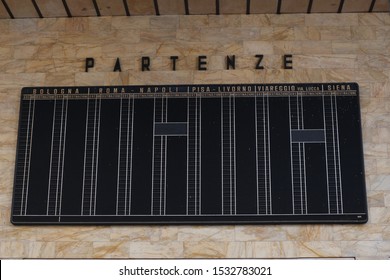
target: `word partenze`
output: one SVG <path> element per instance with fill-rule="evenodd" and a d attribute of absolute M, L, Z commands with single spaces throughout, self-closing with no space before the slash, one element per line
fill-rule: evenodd
<path fill-rule="evenodd" d="M 281 57 L 282 65 L 282 69 L 293 69 L 293 63 L 291 54 L 286 54 Z M 140 64 L 141 71 L 151 71 L 152 65 L 151 57 L 146 56 L 141 57 L 141 66 Z M 207 56 L 202 55 L 197 57 L 197 70 L 202 71 L 207 71 Z M 254 69 L 261 70 L 265 68 L 262 64 L 265 55 L 260 54 L 256 54 L 254 57 Z M 226 70 L 236 69 L 236 55 L 227 55 L 226 58 Z M 95 58 L 88 57 L 85 61 L 85 73 L 95 66 Z M 171 71 L 177 71 L 177 62 L 180 58 L 177 56 L 170 56 L 169 58 L 171 62 Z M 117 71 L 121 72 L 122 70 L 120 59 L 121 58 L 117 58 L 113 69 L 113 73 Z"/>

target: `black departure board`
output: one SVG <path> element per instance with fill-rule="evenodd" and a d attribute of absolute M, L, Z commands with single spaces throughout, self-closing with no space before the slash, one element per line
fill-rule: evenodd
<path fill-rule="evenodd" d="M 265 84 L 185 85 L 73 87 L 44 87 L 22 88 L 11 222 L 15 224 L 223 224 L 280 223 L 363 223 L 367 221 L 367 211 L 358 84 L 354 83 L 323 83 L 319 84 Z"/>

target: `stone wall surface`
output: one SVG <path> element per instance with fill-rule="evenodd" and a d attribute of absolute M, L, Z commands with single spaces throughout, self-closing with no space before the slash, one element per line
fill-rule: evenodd
<path fill-rule="evenodd" d="M 323 14 L 198 16 L 113 17 L 37 19 L 0 20 L 0 258 L 244 258 L 353 257 L 363 259 L 388 259 L 390 255 L 390 14 Z M 60 86 L 215 83 L 274 83 L 279 82 L 358 82 L 360 86 L 366 178 L 370 221 L 363 225 L 295 225 L 227 226 L 14 226 L 10 224 L 10 213 L 13 181 L 20 94 L 23 86 Z M 283 70 L 281 58 L 283 54 L 293 54 L 293 70 Z M 198 55 L 207 55 L 208 71 L 197 71 Z M 225 55 L 236 55 L 236 70 L 226 70 Z M 141 56 L 150 56 L 151 72 L 141 72 Z M 264 54 L 264 70 L 255 70 L 255 54 Z M 94 57 L 96 66 L 87 73 L 84 72 L 85 57 Z M 171 71 L 171 56 L 179 56 L 177 71 Z M 117 57 L 121 59 L 122 73 L 112 71 Z"/>

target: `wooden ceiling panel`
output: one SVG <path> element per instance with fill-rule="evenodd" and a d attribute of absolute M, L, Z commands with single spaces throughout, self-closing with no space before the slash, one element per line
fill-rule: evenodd
<path fill-rule="evenodd" d="M 216 1 L 214 0 L 188 0 L 189 12 L 190 15 L 201 15 L 216 14 Z"/>
<path fill-rule="evenodd" d="M 72 16 L 96 16 L 97 14 L 92 0 L 66 0 L 67 3 Z"/>
<path fill-rule="evenodd" d="M 104 0 L 96 0 L 97 6 L 98 4 L 99 11 L 102 16 L 124 16 L 126 15 L 126 11 L 123 0 L 108 0 L 110 1 Z"/>
<path fill-rule="evenodd" d="M 3 4 L 0 1 L 0 19 L 6 19 L 10 18 L 8 13 L 5 8 Z"/>
<path fill-rule="evenodd" d="M 185 9 L 184 0 L 158 0 L 158 5 L 160 14 L 163 15 L 184 15 L 185 13 Z"/>
<path fill-rule="evenodd" d="M 343 7 L 342 12 L 348 12 L 346 13 L 352 12 L 350 13 L 359 12 L 368 12 L 372 1 L 370 0 L 345 0 L 344 3 Z"/>
<path fill-rule="evenodd" d="M 32 18 L 39 17 L 39 16 L 31 0 L 7 0 L 6 2 L 12 13 L 15 18 Z"/>
<path fill-rule="evenodd" d="M 390 1 L 388 0 L 376 0 L 375 7 L 374 5 L 373 12 L 390 12 Z"/>
<path fill-rule="evenodd" d="M 277 11 L 278 0 L 251 0 L 250 3 L 250 13 L 253 14 L 264 14 L 266 13 L 275 14 Z"/>
<path fill-rule="evenodd" d="M 281 3 L 281 12 L 282 14 L 295 13 L 307 13 L 308 8 L 309 4 L 309 0 L 282 0 Z"/>
<path fill-rule="evenodd" d="M 67 15 L 65 8 L 63 4 L 62 0 L 36 0 L 37 5 L 42 14 L 43 17 L 66 17 Z"/>
<path fill-rule="evenodd" d="M 314 0 L 312 4 L 311 14 L 312 13 L 337 13 L 340 5 L 340 0 L 325 0 L 327 1 L 321 0 Z"/>
<path fill-rule="evenodd" d="M 220 14 L 246 14 L 246 6 L 247 1 L 245 0 L 220 0 Z"/>
<path fill-rule="evenodd" d="M 155 9 L 154 2 L 153 0 L 127 0 L 129 10 L 131 15 L 155 15 L 156 13 Z"/>

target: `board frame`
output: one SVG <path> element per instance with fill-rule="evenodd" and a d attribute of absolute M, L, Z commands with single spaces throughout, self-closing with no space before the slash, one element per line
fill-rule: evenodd
<path fill-rule="evenodd" d="M 16 225 L 49 224 L 165 224 L 272 224 L 295 223 L 364 223 L 368 220 L 366 190 L 365 185 L 363 152 L 359 95 L 359 88 L 357 83 L 314 83 L 310 84 L 238 84 L 204 85 L 169 85 L 147 86 L 113 86 L 91 87 L 35 87 L 23 88 L 21 94 L 17 152 L 15 167 L 14 192 L 13 196 L 11 222 Z M 35 214 L 28 214 L 27 205 L 22 212 L 22 207 L 18 208 L 20 201 L 18 194 L 18 170 L 20 170 L 21 157 L 22 143 L 22 123 L 23 115 L 26 111 L 23 107 L 29 98 L 42 102 L 55 99 L 62 94 L 66 100 L 82 99 L 86 92 L 92 98 L 91 92 L 95 93 L 95 100 L 117 99 L 122 94 L 122 90 L 129 96 L 138 95 L 139 100 L 148 99 L 153 99 L 156 105 L 156 99 L 173 98 L 195 100 L 195 111 L 199 113 L 199 107 L 202 101 L 196 101 L 203 98 L 218 98 L 225 100 L 235 100 L 241 97 L 253 97 L 257 107 L 257 100 L 266 95 L 268 99 L 289 100 L 290 128 L 290 134 L 291 152 L 294 146 L 299 147 L 299 159 L 305 161 L 307 156 L 300 149 L 312 141 L 326 142 L 326 128 L 318 129 L 313 132 L 300 128 L 292 129 L 291 111 L 293 107 L 290 99 L 297 98 L 297 115 L 301 112 L 303 121 L 303 101 L 299 102 L 299 97 L 304 98 L 310 96 L 324 99 L 329 97 L 331 106 L 337 105 L 338 95 L 353 99 L 356 124 L 360 131 L 355 131 L 357 154 L 354 160 L 359 162 L 360 174 L 354 175 L 359 177 L 359 212 L 335 212 L 329 208 L 329 213 L 310 213 L 299 208 L 293 208 L 293 213 L 277 213 L 278 209 L 271 209 L 272 205 L 263 213 L 239 213 L 235 212 L 225 213 L 222 205 L 222 212 L 218 214 L 205 214 L 198 210 L 188 215 L 188 205 L 186 214 L 168 214 L 159 212 L 153 213 L 153 206 L 150 214 L 136 214 L 110 215 L 91 213 L 76 215 L 50 214 L 50 201 L 47 207 L 47 215 Z M 154 138 L 159 136 L 163 139 L 170 139 L 189 136 L 182 129 L 190 130 L 190 123 L 179 125 L 164 119 L 158 121 L 158 127 L 154 118 L 153 122 Z M 341 171 L 335 171 L 336 180 L 342 181 Z M 292 192 L 295 192 L 293 180 L 293 166 L 290 171 L 291 176 Z M 235 107 L 229 102 L 228 107 L 236 112 Z M 269 178 L 273 176 L 271 167 L 269 167 Z M 54 135 L 55 122 L 53 119 L 52 135 Z M 27 204 L 29 194 L 25 194 L 25 204 Z M 269 150 L 272 144 L 272 140 L 268 140 Z M 291 167 L 295 163 L 290 155 Z M 338 138 L 338 132 L 333 131 L 333 139 L 336 132 Z M 93 103 L 96 109 L 99 103 Z M 221 101 L 221 106 L 225 106 L 224 101 Z M 230 140 L 230 144 L 236 140 L 234 135 L 234 140 Z M 341 169 L 340 161 L 337 168 Z M 270 103 L 260 103 L 265 106 Z M 173 126 L 167 126 L 166 121 Z M 256 156 L 258 145 L 256 141 Z M 324 105 L 324 119 L 326 114 Z M 130 112 L 126 116 L 130 119 Z M 270 162 L 272 155 L 268 155 Z M 26 155 L 23 162 L 27 162 Z M 188 100 L 187 111 L 190 105 Z M 187 161 L 190 156 L 187 152 Z M 121 115 L 123 107 L 121 102 Z M 49 200 L 50 192 L 47 191 Z M 233 126 L 232 121 L 228 125 Z M 273 128 L 268 127 L 269 132 Z M 62 157 L 65 158 L 65 150 Z M 270 201 L 274 200 L 271 195 Z M 337 202 L 335 208 L 339 207 Z M 258 114 L 256 110 L 256 120 Z M 152 188 L 154 183 L 152 178 Z M 61 114 L 62 118 L 66 116 Z M 88 129 L 88 120 L 86 125 Z"/>

